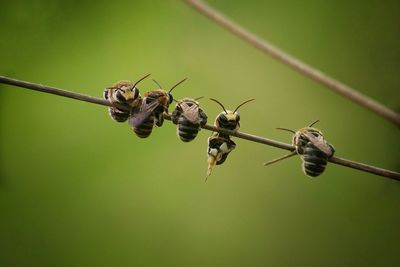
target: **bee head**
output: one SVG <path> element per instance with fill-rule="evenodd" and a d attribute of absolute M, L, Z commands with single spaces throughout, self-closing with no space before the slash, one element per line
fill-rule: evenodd
<path fill-rule="evenodd" d="M 131 85 L 129 86 L 125 86 L 121 88 L 118 89 L 119 93 L 125 98 L 127 102 L 132 102 L 139 97 L 139 92 L 138 88 L 135 87 Z"/>
<path fill-rule="evenodd" d="M 240 107 L 249 102 L 254 100 L 256 99 L 250 99 L 243 102 L 239 105 L 238 105 L 234 111 L 228 110 L 226 110 L 223 104 L 217 100 L 212 98 L 209 99 L 217 103 L 223 108 L 224 112 L 221 112 L 218 116 L 222 123 L 231 123 L 233 122 L 238 123 L 240 120 L 240 116 L 238 112 L 237 111 Z"/>
<path fill-rule="evenodd" d="M 308 126 L 300 129 L 298 132 L 299 132 L 299 135 L 305 133 L 303 132 L 308 132 L 312 134 L 313 136 L 318 137 L 323 136 L 322 132 L 319 130 L 313 127 L 312 126 L 318 122 L 320 121 L 318 120 L 315 121 Z"/>
<path fill-rule="evenodd" d="M 172 103 L 174 100 L 172 93 L 171 93 L 173 89 L 186 80 L 188 78 L 186 78 L 180 81 L 176 84 L 167 92 L 166 91 L 166 95 L 168 99 L 168 105 Z M 161 85 L 155 80 L 153 79 L 154 82 L 158 85 L 160 89 L 162 89 Z"/>
<path fill-rule="evenodd" d="M 307 142 L 308 142 L 308 138 L 306 137 L 305 133 L 310 133 L 314 136 L 318 138 L 318 137 L 322 136 L 322 132 L 317 129 L 312 127 L 315 123 L 319 122 L 319 120 L 318 120 L 308 125 L 310 126 L 304 127 L 302 128 L 297 131 L 294 131 L 290 129 L 284 128 L 276 128 L 276 129 L 288 131 L 292 133 L 292 144 L 296 146 L 296 149 L 297 153 L 302 154 L 303 150 L 302 145 L 304 145 L 306 141 Z"/>
<path fill-rule="evenodd" d="M 221 112 L 218 116 L 220 119 L 222 123 L 234 123 L 232 122 L 238 123 L 240 120 L 240 116 L 238 112 L 234 112 L 229 110 L 226 110 L 226 112 Z"/>
<path fill-rule="evenodd" d="M 194 105 L 199 106 L 199 102 L 198 104 L 197 100 L 202 98 L 204 97 L 199 97 L 194 99 L 190 98 L 184 98 L 175 102 L 177 102 L 177 105 L 179 105 L 183 103 L 185 103 L 189 106 L 193 106 Z"/>
<path fill-rule="evenodd" d="M 309 132 L 316 137 L 322 136 L 322 132 L 315 128 L 308 127 L 310 128 L 307 129 L 308 131 Z"/>
<path fill-rule="evenodd" d="M 123 80 L 118 82 L 114 85 L 113 86 L 115 89 L 115 96 L 118 101 L 123 103 L 126 102 L 131 102 L 137 97 L 138 93 L 138 91 L 136 97 L 135 95 L 132 91 L 131 89 L 133 88 L 131 82 L 126 80 Z"/>
<path fill-rule="evenodd" d="M 129 81 L 123 80 L 118 82 L 117 85 L 116 96 L 118 100 L 126 102 L 132 102 L 137 99 L 140 95 L 139 94 L 139 90 L 136 86 L 138 83 L 148 77 L 151 74 L 147 74 L 147 75 L 143 77 L 136 82 L 134 84 Z"/>

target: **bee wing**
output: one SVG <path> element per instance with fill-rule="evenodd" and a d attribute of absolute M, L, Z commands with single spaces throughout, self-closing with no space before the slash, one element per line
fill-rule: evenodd
<path fill-rule="evenodd" d="M 191 122 L 193 123 L 197 123 L 199 120 L 199 109 L 197 105 L 195 105 L 189 106 L 189 105 L 185 103 L 181 103 L 180 105 L 182 109 L 182 115 L 186 118 Z"/>
<path fill-rule="evenodd" d="M 326 154 L 326 155 L 331 156 L 332 154 L 332 150 L 331 148 L 324 139 L 321 135 L 318 137 L 316 137 L 312 134 L 308 132 L 306 132 L 302 134 L 304 134 L 314 146 Z"/>
<path fill-rule="evenodd" d="M 148 104 L 146 104 L 146 99 L 144 99 L 143 103 L 140 108 L 138 112 L 134 114 L 133 115 L 129 120 L 129 124 L 133 126 L 134 127 L 139 127 L 151 114 L 158 106 L 159 104 L 160 103 L 156 100 L 153 101 Z"/>

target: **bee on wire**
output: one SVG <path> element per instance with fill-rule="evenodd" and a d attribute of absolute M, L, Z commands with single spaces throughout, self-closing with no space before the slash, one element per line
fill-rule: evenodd
<path fill-rule="evenodd" d="M 195 139 L 202 126 L 204 126 L 207 122 L 207 115 L 199 105 L 200 104 L 196 101 L 204 97 L 200 97 L 195 99 L 187 98 L 181 99 L 183 100 L 178 100 L 175 108 L 171 115 L 171 119 L 173 123 L 177 125 L 177 134 L 180 139 L 184 142 L 189 142 Z"/>
<path fill-rule="evenodd" d="M 221 128 L 233 131 L 237 131 L 240 127 L 240 116 L 238 112 L 237 112 L 239 108 L 245 104 L 254 100 L 256 99 L 250 99 L 245 101 L 238 105 L 234 111 L 229 110 L 225 109 L 224 105 L 216 99 L 211 98 L 209 99 L 215 102 L 221 106 L 223 110 L 223 112 L 219 113 L 216 118 L 214 124 L 219 130 Z"/>
<path fill-rule="evenodd" d="M 134 83 L 130 81 L 124 80 L 119 81 L 111 86 L 105 89 L 103 93 L 103 98 L 108 101 L 113 105 L 118 104 L 126 107 L 128 109 L 124 110 L 114 106 L 109 108 L 109 112 L 112 119 L 118 122 L 125 122 L 129 117 L 131 113 L 130 109 L 134 109 L 141 104 L 141 98 L 139 90 L 136 86 L 143 80 L 151 75 L 149 73 Z"/>
<path fill-rule="evenodd" d="M 231 139 L 229 135 L 218 132 L 213 132 L 211 136 L 208 139 L 208 148 L 207 152 L 208 156 L 208 169 L 206 179 L 211 175 L 212 170 L 215 165 L 220 165 L 224 163 L 228 156 L 231 151 L 235 149 L 236 145 Z M 245 104 L 256 99 L 250 99 L 243 102 L 236 107 L 234 111 L 227 110 L 222 103 L 215 99 L 211 98 L 210 99 L 218 104 L 223 108 L 223 112 L 219 113 L 216 118 L 214 122 L 214 126 L 218 129 L 224 129 L 234 131 L 238 131 L 240 127 L 240 116 L 238 112 L 237 112 L 239 108 Z"/>
<path fill-rule="evenodd" d="M 163 90 L 159 84 L 155 81 L 160 88 L 144 93 L 140 106 L 132 111 L 128 122 L 132 126 L 133 130 L 138 137 L 143 138 L 148 137 L 151 133 L 154 126 L 155 125 L 159 127 L 163 126 L 164 116 L 163 118 L 164 112 L 168 114 L 168 106 L 173 102 L 172 90 L 186 80 L 186 78 L 177 83 L 168 91 Z"/>
<path fill-rule="evenodd" d="M 318 120 L 305 127 L 300 129 L 296 132 L 290 129 L 282 128 L 278 128 L 276 129 L 288 131 L 293 133 L 292 139 L 292 143 L 295 147 L 295 151 L 292 152 L 282 157 L 264 163 L 264 166 L 266 166 L 277 162 L 295 155 L 297 154 L 301 156 L 302 160 L 302 169 L 304 173 L 308 176 L 312 177 L 316 177 L 323 173 L 326 167 L 328 160 L 334 155 L 335 151 L 334 147 L 326 141 L 321 131 L 317 129 L 312 127 L 315 124 L 320 120 Z"/>

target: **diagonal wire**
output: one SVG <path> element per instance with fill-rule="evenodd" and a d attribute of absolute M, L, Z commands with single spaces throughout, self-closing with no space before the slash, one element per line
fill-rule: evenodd
<path fill-rule="evenodd" d="M 302 74 L 320 83 L 333 91 L 381 116 L 400 127 L 400 114 L 399 114 L 373 99 L 361 93 L 349 86 L 331 77 L 317 69 L 305 63 L 274 46 L 268 41 L 257 36 L 233 21 L 220 12 L 200 0 L 185 0 L 187 4 L 191 6 L 207 17 L 243 40 L 260 50 Z"/>

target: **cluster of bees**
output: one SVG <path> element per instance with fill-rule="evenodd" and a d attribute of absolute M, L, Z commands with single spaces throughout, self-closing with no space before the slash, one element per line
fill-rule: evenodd
<path fill-rule="evenodd" d="M 120 81 L 105 89 L 103 97 L 110 102 L 109 112 L 112 119 L 118 122 L 123 122 L 127 121 L 137 136 L 141 138 L 146 138 L 151 134 L 154 126 L 162 127 L 164 120 L 164 114 L 168 114 L 169 105 L 174 101 L 177 103 L 171 115 L 172 122 L 177 125 L 177 133 L 180 139 L 184 142 L 189 142 L 194 140 L 200 130 L 207 122 L 207 115 L 200 106 L 198 100 L 202 98 L 184 98 L 180 100 L 174 100 L 171 91 L 187 79 L 184 79 L 178 82 L 167 91 L 162 88 L 157 81 L 153 80 L 159 88 L 146 92 L 141 96 L 137 85 L 151 74 L 148 74 L 134 83 L 130 81 L 124 80 Z M 305 174 L 312 177 L 318 176 L 324 171 L 328 161 L 333 155 L 335 151 L 332 145 L 327 142 L 321 132 L 317 129 L 312 127 L 317 121 L 297 131 L 284 128 L 276 128 L 281 130 L 285 130 L 293 133 L 292 142 L 296 150 L 289 154 L 266 163 L 263 165 L 269 165 L 297 154 L 301 156 L 303 162 L 302 167 Z M 206 179 L 210 175 L 212 170 L 215 165 L 223 164 L 226 160 L 230 152 L 235 149 L 236 145 L 229 135 L 222 133 L 218 130 L 223 129 L 233 131 L 238 131 L 240 127 L 240 116 L 237 109 L 255 99 L 250 99 L 243 102 L 232 111 L 226 109 L 222 103 L 215 99 L 209 98 L 222 107 L 223 111 L 217 115 L 213 125 L 218 129 L 208 138 L 208 167 Z"/>

